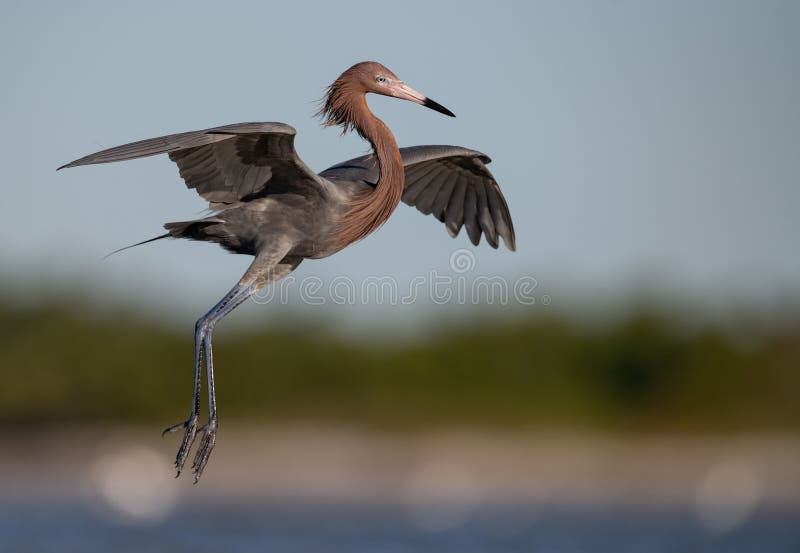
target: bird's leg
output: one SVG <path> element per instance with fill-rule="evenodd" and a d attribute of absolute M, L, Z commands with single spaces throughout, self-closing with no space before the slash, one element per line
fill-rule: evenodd
<path fill-rule="evenodd" d="M 194 381 L 193 386 L 192 403 L 189 416 L 187 420 L 166 429 L 162 434 L 171 433 L 184 429 L 184 434 L 175 460 L 176 476 L 180 475 L 189 452 L 197 436 L 200 405 L 201 374 L 203 357 L 206 353 L 204 347 L 208 330 L 207 322 L 215 313 L 226 306 L 241 292 L 242 286 L 238 284 L 204 316 L 199 319 L 195 326 Z"/>
<path fill-rule="evenodd" d="M 219 305 L 213 309 L 205 319 L 205 331 L 203 343 L 208 393 L 208 411 L 209 417 L 208 421 L 199 431 L 203 433 L 203 438 L 197 451 L 193 462 L 194 482 L 197 483 L 206 465 L 215 444 L 218 423 L 214 379 L 212 345 L 212 335 L 215 324 L 247 299 L 256 291 L 252 285 L 239 284 L 233 289 L 237 291 L 225 305 Z"/>
<path fill-rule="evenodd" d="M 203 439 L 193 461 L 194 481 L 198 481 L 207 463 L 216 441 L 216 433 L 218 424 L 214 380 L 211 338 L 215 324 L 261 288 L 287 275 L 298 266 L 303 258 L 285 256 L 293 245 L 286 239 L 277 239 L 258 254 L 248 270 L 239 282 L 205 315 L 198 320 L 195 327 L 195 382 L 192 406 L 188 420 L 167 429 L 165 433 L 184 429 L 184 436 L 175 461 L 178 476 L 180 475 L 189 452 L 198 434 L 203 433 Z M 201 363 L 205 360 L 207 374 L 209 417 L 208 423 L 198 429 L 200 377 Z"/>
<path fill-rule="evenodd" d="M 204 352 L 207 373 L 209 422 L 200 429 L 203 433 L 203 438 L 193 460 L 194 481 L 197 482 L 202 474 L 215 444 L 218 423 L 214 381 L 212 346 L 212 336 L 214 325 L 253 294 L 269 284 L 286 276 L 300 264 L 302 258 L 284 257 L 289 248 L 280 241 L 273 244 L 273 249 L 261 252 L 235 288 L 231 291 L 236 293 L 213 309 L 205 319 Z"/>

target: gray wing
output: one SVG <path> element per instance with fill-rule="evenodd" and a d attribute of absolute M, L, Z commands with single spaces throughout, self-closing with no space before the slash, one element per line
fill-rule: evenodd
<path fill-rule="evenodd" d="M 403 202 L 416 208 L 424 214 L 432 214 L 445 225 L 449 234 L 454 237 L 465 227 L 470 240 L 477 246 L 482 233 L 491 247 L 498 248 L 498 237 L 502 237 L 505 244 L 511 251 L 515 250 L 515 234 L 507 204 L 498 184 L 486 166 L 491 161 L 489 157 L 476 151 L 454 146 L 414 146 L 400 149 L 405 169 L 405 186 L 402 198 Z M 373 186 L 380 176 L 375 156 L 367 155 L 338 164 L 320 173 L 322 177 L 365 182 Z"/>
<path fill-rule="evenodd" d="M 294 144 L 295 128 L 282 123 L 240 123 L 203 130 L 175 134 L 136 142 L 95 153 L 72 162 L 60 168 L 112 162 L 144 157 L 165 153 L 178 165 L 181 176 L 188 187 L 194 189 L 216 209 L 230 203 L 249 200 L 262 194 L 271 180 L 285 187 L 317 186 L 320 178 L 304 164 L 295 151 Z"/>

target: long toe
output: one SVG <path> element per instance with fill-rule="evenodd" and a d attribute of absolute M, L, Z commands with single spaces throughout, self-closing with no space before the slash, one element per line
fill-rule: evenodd
<path fill-rule="evenodd" d="M 175 460 L 176 477 L 180 476 L 189 453 L 196 439 L 198 431 L 198 416 L 192 415 L 187 421 L 178 424 L 165 430 L 163 434 L 175 432 L 183 428 L 184 432 Z"/>
<path fill-rule="evenodd" d="M 195 485 L 198 482 L 207 464 L 216 441 L 216 422 L 210 422 L 201 429 L 204 434 L 200 445 L 195 455 L 193 463 L 194 481 Z"/>
<path fill-rule="evenodd" d="M 187 427 L 189 421 L 187 420 L 174 425 L 167 428 L 162 432 L 162 437 L 170 433 L 174 433 L 178 431 L 183 430 Z"/>

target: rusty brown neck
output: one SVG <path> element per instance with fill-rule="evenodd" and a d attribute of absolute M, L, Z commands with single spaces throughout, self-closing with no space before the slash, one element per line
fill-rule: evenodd
<path fill-rule="evenodd" d="M 333 238 L 337 247 L 341 248 L 366 237 L 382 225 L 391 215 L 400 201 L 404 185 L 404 172 L 402 160 L 397 144 L 389 128 L 369 110 L 363 93 L 355 93 L 348 99 L 355 104 L 351 106 L 352 124 L 360 135 L 370 142 L 379 167 L 380 175 L 374 189 L 351 199 L 348 203 L 346 210 L 340 218 L 337 230 Z"/>

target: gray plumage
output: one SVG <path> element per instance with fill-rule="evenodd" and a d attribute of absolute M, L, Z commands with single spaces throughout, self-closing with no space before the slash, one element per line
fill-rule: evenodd
<path fill-rule="evenodd" d="M 196 220 L 165 223 L 167 233 L 139 244 L 167 237 L 213 242 L 232 252 L 256 257 L 241 279 L 195 326 L 195 356 L 192 404 L 188 420 L 168 428 L 165 432 L 184 432 L 174 465 L 180 474 L 197 437 L 203 435 L 192 465 L 196 482 L 203 472 L 215 444 L 218 422 L 211 343 L 215 324 L 258 290 L 294 271 L 304 259 L 325 257 L 368 235 L 386 221 L 400 201 L 440 220 L 453 238 L 463 229 L 475 246 L 483 235 L 490 246 L 497 249 L 500 238 L 511 251 L 515 249 L 514 229 L 506 202 L 495 179 L 486 167 L 491 159 L 480 152 L 454 146 L 418 146 L 399 149 L 388 127 L 369 111 L 363 95 L 376 93 L 412 101 L 451 117 L 452 112 L 403 83 L 390 70 L 375 62 L 362 62 L 345 71 L 329 88 L 320 113 L 327 124 L 355 130 L 372 145 L 373 154 L 345 161 L 317 174 L 307 168 L 294 149 L 295 128 L 282 123 L 242 123 L 148 139 L 101 151 L 71 162 L 61 168 L 129 160 L 166 153 L 177 166 L 182 180 L 210 204 L 211 215 Z M 201 367 L 205 366 L 208 394 L 208 423 L 199 427 Z"/>
<path fill-rule="evenodd" d="M 252 232 L 235 233 L 242 224 L 258 224 L 239 204 L 270 198 L 293 210 L 299 205 L 294 196 L 299 194 L 315 205 L 324 198 L 341 203 L 367 186 L 374 187 L 380 175 L 375 155 L 366 155 L 336 164 L 317 175 L 302 162 L 294 148 L 295 128 L 282 123 L 240 123 L 198 131 L 175 134 L 137 142 L 101 151 L 81 158 L 59 168 L 114 162 L 167 153 L 176 164 L 188 188 L 193 189 L 208 202 L 215 215 L 198 220 L 165 224 L 170 236 L 216 242 L 233 252 L 254 255 L 256 238 Z M 445 225 L 450 235 L 455 237 L 465 225 L 470 241 L 478 246 L 482 233 L 491 247 L 498 248 L 498 235 L 513 252 L 516 247 L 513 226 L 507 205 L 498 184 L 486 166 L 492 159 L 480 152 L 456 146 L 414 146 L 400 149 L 406 176 L 402 201 L 427 215 L 432 214 Z M 313 212 L 304 214 L 319 223 L 328 219 L 329 210 L 318 219 Z M 274 212 L 265 209 L 256 218 L 268 218 Z M 322 257 L 333 252 L 318 252 L 307 257 Z"/>
<path fill-rule="evenodd" d="M 513 225 L 507 204 L 498 184 L 486 166 L 492 160 L 483 153 L 457 146 L 431 146 L 400 147 L 405 173 L 405 185 L 401 201 L 426 215 L 432 214 L 444 224 L 452 237 L 457 236 L 465 222 L 474 229 L 469 235 L 471 242 L 478 246 L 482 230 L 491 248 L 498 248 L 497 236 L 502 237 L 507 247 L 514 252 L 516 246 Z M 320 177 L 346 182 L 365 183 L 373 187 L 379 176 L 377 163 L 374 155 L 366 155 L 334 165 L 320 173 Z M 476 203 L 468 207 L 470 218 L 465 217 L 465 194 L 467 189 L 480 191 L 481 197 L 490 199 L 479 207 Z"/>

